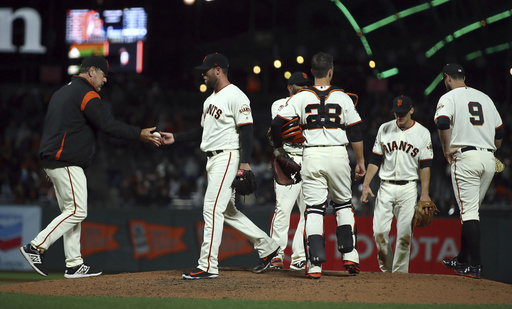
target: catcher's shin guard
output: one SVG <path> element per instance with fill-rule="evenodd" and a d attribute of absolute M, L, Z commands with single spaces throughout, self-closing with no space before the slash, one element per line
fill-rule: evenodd
<path fill-rule="evenodd" d="M 307 258 L 314 264 L 319 265 L 326 261 L 324 232 L 324 220 L 325 210 L 327 205 L 326 201 L 323 203 L 318 205 L 306 206 L 305 217 L 305 232 L 306 248 Z"/>
<path fill-rule="evenodd" d="M 325 262 L 326 261 L 325 246 L 325 239 L 323 236 L 319 235 L 310 235 L 312 236 L 308 236 L 308 242 L 309 260 L 310 260 L 312 264 L 319 265 Z"/>
<path fill-rule="evenodd" d="M 357 241 L 356 237 L 357 233 L 353 209 L 353 205 L 349 202 L 342 204 L 337 204 L 331 201 L 331 205 L 335 209 L 336 213 L 336 219 L 337 223 L 336 232 L 337 239 L 338 251 L 342 253 L 348 253 L 352 251 L 356 246 Z"/>

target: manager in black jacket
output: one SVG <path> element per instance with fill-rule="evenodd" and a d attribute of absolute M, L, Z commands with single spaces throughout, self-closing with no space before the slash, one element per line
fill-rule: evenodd
<path fill-rule="evenodd" d="M 44 276 L 48 276 L 43 264 L 44 252 L 57 240 L 63 235 L 66 270 L 64 276 L 68 278 L 80 278 L 100 275 L 102 271 L 84 264 L 80 249 L 81 223 L 87 216 L 87 181 L 84 170 L 90 163 L 95 151 L 96 134 L 101 131 L 113 137 L 137 140 L 159 146 L 161 142 L 160 138 L 155 139 L 151 132 L 157 127 L 142 129 L 117 121 L 105 106 L 98 93 L 106 82 L 109 71 L 109 66 L 107 60 L 100 56 L 90 56 L 83 60 L 79 74 L 72 77 L 71 82 L 61 88 L 52 96 L 45 119 L 40 149 L 40 156 L 45 172 L 53 183 L 61 214 L 56 218 L 28 244 L 19 249 L 35 271 Z"/>

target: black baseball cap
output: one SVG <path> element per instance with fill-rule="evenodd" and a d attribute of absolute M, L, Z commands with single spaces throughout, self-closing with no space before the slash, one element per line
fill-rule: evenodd
<path fill-rule="evenodd" d="M 203 59 L 203 63 L 199 66 L 195 67 L 195 69 L 202 71 L 204 71 L 214 67 L 227 68 L 229 67 L 229 63 L 227 58 L 223 55 L 218 53 L 211 53 L 213 54 L 209 54 Z"/>
<path fill-rule="evenodd" d="M 459 73 L 465 75 L 465 72 L 462 66 L 456 63 L 450 63 L 445 65 L 442 71 L 444 77 L 445 74 L 448 75 Z"/>
<path fill-rule="evenodd" d="M 111 74 L 115 73 L 110 70 L 108 61 L 104 57 L 100 56 L 94 56 L 89 56 L 83 59 L 81 66 L 84 67 L 88 67 L 93 66 L 100 69 L 106 74 Z"/>
<path fill-rule="evenodd" d="M 303 86 L 307 86 L 312 84 L 311 80 L 309 80 L 307 74 L 303 72 L 297 71 L 292 74 L 288 80 L 288 85 L 294 85 Z"/>
<path fill-rule="evenodd" d="M 406 113 L 410 111 L 412 107 L 412 100 L 411 98 L 407 96 L 402 95 L 393 99 L 393 106 L 392 111 L 395 113 Z"/>

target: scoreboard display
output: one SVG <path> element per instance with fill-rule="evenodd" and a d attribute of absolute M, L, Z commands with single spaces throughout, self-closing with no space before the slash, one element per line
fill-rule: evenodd
<path fill-rule="evenodd" d="M 107 57 L 111 64 L 111 68 L 116 71 L 134 71 L 141 74 L 143 67 L 143 49 L 147 34 L 147 14 L 143 8 L 133 7 L 135 8 L 129 8 L 99 11 L 87 9 L 72 9 L 67 11 L 66 24 L 66 42 L 69 47 L 68 55 L 70 59 L 84 58 L 90 55 L 101 55 Z"/>

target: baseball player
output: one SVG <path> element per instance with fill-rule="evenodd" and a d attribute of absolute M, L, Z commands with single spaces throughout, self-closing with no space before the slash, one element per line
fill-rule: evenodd
<path fill-rule="evenodd" d="M 481 278 L 482 269 L 480 253 L 480 237 L 479 208 L 484 198 L 492 180 L 495 172 L 494 152 L 501 147 L 504 132 L 502 120 L 492 100 L 485 93 L 465 85 L 465 73 L 463 67 L 455 63 L 449 63 L 442 69 L 443 79 L 447 92 L 439 100 L 434 119 L 436 123 L 444 155 L 451 167 L 451 176 L 454 194 L 458 204 L 462 223 L 460 251 L 457 256 L 451 259 L 443 259 L 442 263 L 445 267 L 455 270 L 456 274 L 477 278 Z"/>
<path fill-rule="evenodd" d="M 270 235 L 281 248 L 277 256 L 273 258 L 270 267 L 276 269 L 283 268 L 284 252 L 288 242 L 288 232 L 289 228 L 291 212 L 296 202 L 299 209 L 300 217 L 294 236 L 292 244 L 292 251 L 290 269 L 295 270 L 305 269 L 306 261 L 303 237 L 304 231 L 304 215 L 305 207 L 300 183 L 285 186 L 274 182 L 275 186 L 276 202 L 275 212 L 271 224 Z M 287 87 L 290 97 L 294 95 L 300 90 L 305 88 L 312 83 L 308 78 L 306 73 L 300 72 L 294 72 L 289 78 Z M 301 164 L 302 160 L 302 145 L 299 145 L 286 143 L 283 147 L 284 150 L 296 163 Z M 271 109 L 272 118 L 273 120 L 285 105 L 289 97 L 277 100 L 273 103 Z"/>
<path fill-rule="evenodd" d="M 79 74 L 72 77 L 71 82 L 59 89 L 51 98 L 45 120 L 39 153 L 43 167 L 48 177 L 52 181 L 61 214 L 57 217 L 28 244 L 20 248 L 22 254 L 36 272 L 43 276 L 49 275 L 44 266 L 44 254 L 56 240 L 63 237 L 66 268 L 64 276 L 68 278 L 78 278 L 96 276 L 100 275 L 102 271 L 85 264 L 82 258 L 80 250 L 81 222 L 87 217 L 87 181 L 84 170 L 90 163 L 95 151 L 95 137 L 100 130 L 113 137 L 144 141 L 159 147 L 161 143 L 160 139 L 154 139 L 151 133 L 157 127 L 142 129 L 115 120 L 109 110 L 103 103 L 98 93 L 106 82 L 109 71 L 109 64 L 105 58 L 98 56 L 90 56 L 83 60 Z"/>
<path fill-rule="evenodd" d="M 305 138 L 301 174 L 304 199 L 306 205 L 305 236 L 307 240 L 307 253 L 308 259 L 305 272 L 307 278 L 320 279 L 322 270 L 322 263 L 326 261 L 324 231 L 323 221 L 329 198 L 336 214 L 338 250 L 343 254 L 344 267 L 352 274 L 359 274 L 359 257 L 356 247 L 354 210 L 353 212 L 351 185 L 351 171 L 348 153 L 346 147 L 349 142 L 355 153 L 357 161 L 355 172 L 355 180 L 361 179 L 365 173 L 361 127 L 362 121 L 354 106 L 352 99 L 340 89 L 330 85 L 333 75 L 333 56 L 321 52 L 313 55 L 311 71 L 314 77 L 314 86 L 302 90 L 288 100 L 287 104 L 272 121 L 271 133 L 276 154 L 283 153 L 280 131 L 282 125 L 298 115 L 300 124 L 305 128 L 303 134 Z"/>
<path fill-rule="evenodd" d="M 226 57 L 218 53 L 213 53 L 206 56 L 200 66 L 196 67 L 201 73 L 207 86 L 213 89 L 213 93 L 204 102 L 201 123 L 202 128 L 185 133 L 177 134 L 162 132 L 163 144 L 171 144 L 175 142 L 201 140 L 200 149 L 206 153 L 208 158 L 206 167 L 208 183 L 204 199 L 203 215 L 204 223 L 203 241 L 197 268 L 191 272 L 182 274 L 184 279 L 205 279 L 218 277 L 218 253 L 222 238 L 223 224 L 227 223 L 245 236 L 252 242 L 260 257 L 260 264 L 254 268 L 254 272 L 259 273 L 268 268 L 272 259 L 279 251 L 278 244 L 235 207 L 235 192 L 231 186 L 238 172 L 250 170 L 249 160 L 251 155 L 253 135 L 253 121 L 249 99 L 238 87 L 230 83 L 227 76 L 229 63 Z"/>
<path fill-rule="evenodd" d="M 430 201 L 429 192 L 430 173 L 433 157 L 433 152 L 430 133 L 425 127 L 415 121 L 411 117 L 415 110 L 409 97 L 400 95 L 393 100 L 393 111 L 395 119 L 381 125 L 377 134 L 372 154 L 363 183 L 361 201 L 366 204 L 368 195 L 375 197 L 370 187 L 370 183 L 378 170 L 381 181 L 375 205 L 373 221 L 373 230 L 378 253 L 377 257 L 380 268 L 383 272 L 408 272 L 412 234 L 412 222 L 417 201 L 417 179 L 421 180 L 421 201 Z M 394 256 L 389 239 L 389 234 L 394 216 L 396 220 L 397 235 Z"/>

